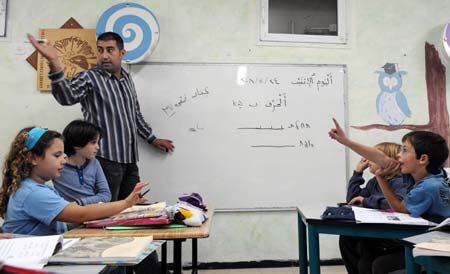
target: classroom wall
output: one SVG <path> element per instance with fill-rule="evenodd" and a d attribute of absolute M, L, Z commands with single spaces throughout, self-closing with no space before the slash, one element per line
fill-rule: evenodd
<path fill-rule="evenodd" d="M 349 32 L 349 44 L 344 46 L 279 44 L 258 42 L 259 24 L 259 0 L 188 0 L 182 1 L 168 0 L 152 1 L 134 0 L 152 9 L 161 24 L 160 43 L 149 61 L 166 62 L 232 62 L 306 64 L 346 64 L 348 68 L 348 125 L 362 125 L 383 122 L 375 111 L 375 101 L 379 90 L 376 71 L 387 62 L 397 63 L 401 69 L 409 72 L 404 77 L 403 89 L 413 114 L 405 123 L 412 124 L 428 123 L 424 59 L 424 42 L 434 43 L 442 54 L 440 37 L 445 23 L 450 21 L 450 1 L 435 0 L 361 1 L 348 0 Z M 74 17 L 84 28 L 94 28 L 101 13 L 112 5 L 121 1 L 105 1 L 9 0 L 8 38 L 0 38 L 0 89 L 3 97 L 0 103 L 0 144 L 0 159 L 5 157 L 11 140 L 20 128 L 33 124 L 60 130 L 72 119 L 81 117 L 80 106 L 65 107 L 59 106 L 49 93 L 36 92 L 36 72 L 25 60 L 33 51 L 32 47 L 24 42 L 26 33 L 38 34 L 38 28 L 58 28 L 70 17 Z M 199 241 L 199 261 L 204 262 L 220 262 L 298 259 L 296 214 L 292 211 L 268 212 L 240 212 L 216 213 L 210 239 Z M 378 130 L 366 132 L 349 128 L 349 135 L 356 140 L 371 144 L 383 141 L 399 141 L 405 130 L 390 132 Z M 335 236 L 322 237 L 322 259 L 340 258 Z M 349 172 L 359 157 L 351 153 Z M 325 184 L 342 184 L 342 200 L 346 182 L 322 182 Z M 183 260 L 187 261 L 190 257 L 187 243 Z M 156 183 L 152 182 L 153 187 L 171 187 Z M 324 135 L 332 124 L 324 125 Z M 140 150 L 148 149 L 141 141 Z M 441 55 L 445 65 L 450 63 Z"/>

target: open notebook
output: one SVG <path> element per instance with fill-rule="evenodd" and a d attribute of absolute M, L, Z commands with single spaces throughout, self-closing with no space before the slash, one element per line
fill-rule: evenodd
<path fill-rule="evenodd" d="M 21 267 L 32 269 L 42 269 L 52 255 L 62 247 L 63 239 L 61 235 L 56 235 L 54 236 L 44 236 L 24 237 L 0 240 L 0 260 L 7 265 Z"/>
<path fill-rule="evenodd" d="M 125 265 L 134 265 L 139 263 L 148 255 L 160 247 L 163 241 L 153 241 L 153 236 L 149 236 L 145 237 L 89 237 L 81 240 L 70 247 L 56 254 L 49 259 L 49 264 L 102 264 Z"/>

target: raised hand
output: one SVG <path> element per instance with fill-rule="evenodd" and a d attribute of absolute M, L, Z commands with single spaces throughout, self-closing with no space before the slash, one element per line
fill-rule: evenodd
<path fill-rule="evenodd" d="M 344 131 L 341 127 L 340 125 L 334 117 L 333 119 L 332 119 L 335 126 L 335 128 L 332 128 L 329 132 L 329 136 L 333 139 L 337 141 L 342 144 L 346 145 L 349 141 Z"/>
<path fill-rule="evenodd" d="M 28 39 L 35 48 L 42 56 L 48 60 L 51 72 L 55 72 L 61 70 L 61 66 L 58 57 L 58 53 L 56 49 L 51 42 L 41 43 L 36 40 L 31 34 L 27 34 Z"/>

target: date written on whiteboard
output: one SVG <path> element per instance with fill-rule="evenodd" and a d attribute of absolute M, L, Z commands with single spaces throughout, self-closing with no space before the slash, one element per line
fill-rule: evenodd
<path fill-rule="evenodd" d="M 185 94 L 181 96 L 179 96 L 177 100 L 173 104 L 169 104 L 161 108 L 161 109 L 168 118 L 172 117 L 176 113 L 178 109 L 182 108 L 184 105 L 197 99 L 198 98 L 203 97 L 207 97 L 210 93 L 211 95 L 211 90 L 207 87 L 203 87 L 205 88 L 194 88 L 196 89 L 192 91 L 192 94 L 188 96 Z"/>

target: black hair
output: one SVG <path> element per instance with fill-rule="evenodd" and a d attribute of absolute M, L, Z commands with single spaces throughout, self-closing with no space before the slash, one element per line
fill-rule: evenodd
<path fill-rule="evenodd" d="M 402 142 L 409 141 L 414 148 L 416 153 L 416 159 L 420 159 L 421 155 L 425 154 L 428 155 L 429 162 L 425 169 L 432 174 L 438 174 L 443 166 L 449 155 L 449 151 L 448 146 L 445 139 L 440 135 L 432 132 L 426 131 L 412 131 L 403 136 Z"/>
<path fill-rule="evenodd" d="M 68 156 L 75 154 L 75 147 L 81 148 L 93 140 L 98 136 L 101 138 L 102 133 L 102 129 L 98 126 L 86 121 L 82 120 L 74 120 L 67 125 L 63 131 L 63 134 L 65 142 L 65 154 Z"/>
<path fill-rule="evenodd" d="M 125 49 L 124 48 L 124 42 L 121 36 L 118 34 L 114 32 L 104 32 L 98 36 L 97 41 L 116 41 L 117 46 L 119 50 Z"/>

